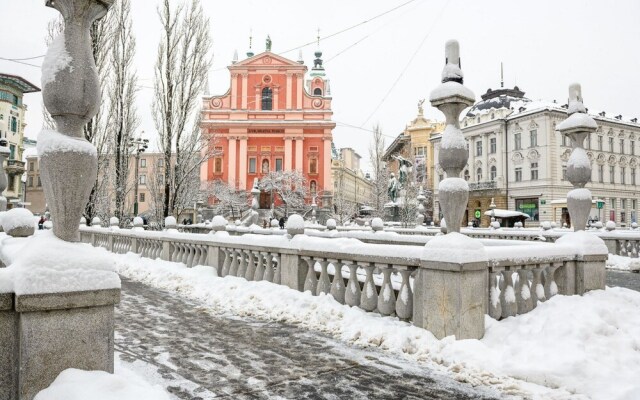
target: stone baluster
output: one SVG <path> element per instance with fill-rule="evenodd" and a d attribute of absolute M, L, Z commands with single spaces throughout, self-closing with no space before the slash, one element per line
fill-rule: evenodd
<path fill-rule="evenodd" d="M 342 260 L 329 260 L 333 265 L 335 270 L 333 279 L 331 285 L 330 289 L 330 293 L 336 301 L 342 304 L 346 303 L 345 302 L 345 288 L 344 281 L 342 275 Z"/>
<path fill-rule="evenodd" d="M 265 270 L 264 265 L 264 252 L 254 251 L 253 253 L 256 260 L 256 267 L 253 278 L 254 281 L 260 281 L 264 279 L 264 274 Z"/>
<path fill-rule="evenodd" d="M 241 261 L 241 254 L 239 250 L 231 249 L 232 255 L 232 262 L 229 269 L 228 274 L 229 275 L 233 276 L 237 276 L 239 268 L 239 265 Z"/>
<path fill-rule="evenodd" d="M 319 264 L 320 262 L 321 270 L 320 277 L 317 286 L 316 291 L 316 295 L 319 295 L 321 292 L 326 294 L 330 292 L 331 286 L 331 282 L 329 278 L 328 267 L 329 261 L 325 260 L 327 259 L 318 260 Z"/>
<path fill-rule="evenodd" d="M 307 263 L 308 267 L 304 286 L 303 291 L 310 291 L 314 295 L 316 294 L 318 282 L 317 277 L 315 270 L 315 265 L 316 261 L 313 257 L 309 257 L 303 256 L 302 259 Z"/>
<path fill-rule="evenodd" d="M 274 282 L 274 273 L 273 260 L 273 256 L 270 252 L 265 252 L 264 255 L 266 263 L 265 269 L 264 280 L 268 281 L 269 282 Z"/>
<path fill-rule="evenodd" d="M 469 187 L 466 181 L 460 178 L 460 173 L 464 168 L 468 159 L 467 143 L 460 128 L 459 121 L 460 113 L 475 102 L 475 94 L 463 85 L 463 74 L 460 68 L 459 45 L 457 41 L 451 40 L 446 43 L 445 51 L 446 59 L 442 74 L 442 84 L 432 91 L 430 95 L 431 104 L 445 114 L 446 126 L 442 136 L 438 160 L 440 165 L 446 173 L 447 177 L 439 183 L 438 188 L 441 208 L 444 215 L 448 232 L 460 232 L 460 228 L 465 211 L 467 207 Z"/>
<path fill-rule="evenodd" d="M 547 299 L 545 292 L 543 280 L 543 270 L 539 264 L 532 270 L 532 274 L 531 293 L 534 309 L 538 301 L 543 302 Z"/>
<path fill-rule="evenodd" d="M 500 300 L 502 307 L 502 319 L 510 316 L 515 316 L 517 313 L 517 307 L 516 298 L 513 280 L 513 271 L 507 270 L 502 271 L 503 288 L 500 294 Z"/>
<path fill-rule="evenodd" d="M 489 275 L 489 300 L 488 304 L 489 312 L 490 317 L 499 320 L 502 314 L 502 309 L 500 297 L 501 297 L 500 285 L 501 273 L 497 271 L 492 271 Z"/>
<path fill-rule="evenodd" d="M 238 269 L 235 276 L 240 277 L 244 277 L 247 267 L 247 258 L 245 252 L 245 250 L 241 249 L 238 250 L 239 258 Z"/>
<path fill-rule="evenodd" d="M 367 311 L 373 311 L 377 308 L 378 302 L 378 295 L 373 276 L 375 266 L 371 264 L 366 264 L 362 266 L 365 271 L 366 275 L 364 285 L 362 290 L 360 304 L 360 308 L 361 308 Z"/>
<path fill-rule="evenodd" d="M 569 86 L 568 118 L 557 125 L 557 130 L 571 139 L 572 152 L 567 164 L 567 178 L 575 188 L 567 194 L 567 205 L 574 231 L 584 230 L 592 207 L 592 199 L 591 192 L 584 187 L 591 179 L 591 164 L 584 147 L 584 141 L 588 134 L 597 130 L 598 126 L 594 119 L 588 115 L 584 105 L 580 85 L 576 83 Z"/>
<path fill-rule="evenodd" d="M 528 278 L 529 274 L 529 270 L 523 268 L 517 271 L 518 275 L 518 281 L 516 285 L 516 292 L 517 306 L 518 314 L 523 314 L 528 312 L 532 310 L 533 308 L 531 293 L 531 291 Z"/>
<path fill-rule="evenodd" d="M 549 299 L 558 293 L 558 287 L 556 281 L 556 271 L 561 266 L 552 264 L 546 268 L 546 272 L 544 282 L 544 289 L 546 298 Z"/>
<path fill-rule="evenodd" d="M 252 281 L 254 277 L 255 273 L 256 267 L 254 256 L 254 252 L 249 250 L 245 250 L 246 257 L 247 263 L 247 267 L 244 276 L 247 281 Z"/>
<path fill-rule="evenodd" d="M 396 268 L 401 276 L 402 280 L 401 286 L 398 295 L 395 306 L 396 314 L 400 319 L 408 320 L 412 318 L 413 312 L 413 295 L 410 283 L 410 278 L 412 271 L 407 269 L 401 269 L 397 266 Z"/>
<path fill-rule="evenodd" d="M 358 264 L 354 262 L 348 265 L 349 271 L 349 278 L 345 292 L 345 303 L 350 306 L 360 306 L 361 292 L 360 285 L 358 279 L 357 272 L 358 268 Z"/>
<path fill-rule="evenodd" d="M 391 281 L 391 275 L 394 271 L 391 265 L 385 264 L 375 264 L 383 276 L 383 281 L 380 290 L 377 307 L 379 312 L 383 315 L 392 315 L 395 311 L 395 304 L 396 300 Z"/>
<path fill-rule="evenodd" d="M 281 264 L 281 257 L 279 253 L 271 253 L 271 255 L 276 264 L 275 267 L 273 279 L 273 283 L 280 284 L 281 284 L 281 269 L 282 271 Z"/>
<path fill-rule="evenodd" d="M 638 258 L 638 241 L 636 240 L 634 240 L 630 243 L 632 243 L 632 248 L 631 255 L 629 255 L 633 258 Z"/>
<path fill-rule="evenodd" d="M 219 272 L 220 277 L 223 278 L 228 275 L 229 275 L 229 269 L 231 266 L 231 262 L 233 259 L 232 250 L 225 247 L 221 249 L 224 254 L 224 261 L 222 264 L 222 271 Z"/>

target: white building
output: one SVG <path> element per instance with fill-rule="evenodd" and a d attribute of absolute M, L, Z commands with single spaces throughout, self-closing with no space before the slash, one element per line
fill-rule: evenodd
<path fill-rule="evenodd" d="M 461 122 L 461 127 L 468 142 L 469 152 L 468 164 L 464 174 L 470 185 L 469 205 L 467 218 L 464 224 L 473 221 L 480 210 L 482 226 L 486 226 L 490 218 L 484 216 L 492 197 L 498 207 L 526 213 L 532 218 L 526 224 L 535 226 L 541 221 L 571 222 L 563 202 L 572 186 L 566 179 L 566 164 L 571 152 L 570 141 L 555 129 L 556 125 L 567 117 L 566 106 L 557 103 L 532 101 L 524 97 L 524 93 L 516 87 L 512 89 L 488 90 L 468 112 Z M 594 199 L 602 199 L 604 206 L 600 210 L 595 202 L 592 215 L 603 221 L 613 220 L 618 224 L 628 224 L 637 220 L 639 208 L 638 199 L 640 178 L 638 172 L 640 129 L 637 118 L 624 118 L 620 115 L 610 116 L 603 112 L 592 115 L 600 128 L 584 142 L 592 165 L 592 180 L 587 186 L 592 192 Z M 437 184 L 444 178 L 442 169 L 436 164 L 434 191 L 437 199 Z M 435 148 L 435 161 L 438 157 L 440 135 L 433 137 Z M 435 202 L 435 215 L 439 215 L 439 203 Z"/>

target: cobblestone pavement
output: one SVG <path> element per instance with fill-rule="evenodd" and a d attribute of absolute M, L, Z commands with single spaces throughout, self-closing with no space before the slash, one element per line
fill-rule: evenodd
<path fill-rule="evenodd" d="M 640 273 L 624 272 L 608 270 L 606 273 L 606 286 L 617 286 L 626 288 L 637 291 L 640 291 Z"/>
<path fill-rule="evenodd" d="M 292 325 L 212 314 L 201 306 L 168 292 L 123 279 L 122 284 L 122 300 L 116 310 L 116 347 L 121 363 L 132 366 L 141 363 L 152 367 L 170 392 L 178 399 L 406 399 L 495 399 L 500 395 L 487 389 L 476 389 L 434 372 L 424 366 L 387 355 L 376 349 L 362 349 L 349 346 L 326 335 L 307 331 Z"/>

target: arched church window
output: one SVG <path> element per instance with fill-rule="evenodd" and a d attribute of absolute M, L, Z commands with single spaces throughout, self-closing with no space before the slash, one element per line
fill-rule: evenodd
<path fill-rule="evenodd" d="M 322 89 L 320 88 L 315 88 L 313 94 L 317 96 L 321 96 L 322 94 Z"/>
<path fill-rule="evenodd" d="M 269 87 L 265 87 L 262 91 L 262 110 L 272 110 L 273 108 L 272 89 Z"/>
<path fill-rule="evenodd" d="M 497 176 L 497 170 L 496 166 L 491 166 L 490 173 L 491 181 L 495 181 Z"/>
<path fill-rule="evenodd" d="M 481 182 L 482 180 L 482 168 L 477 168 L 477 172 L 476 170 L 477 176 L 477 182 Z"/>

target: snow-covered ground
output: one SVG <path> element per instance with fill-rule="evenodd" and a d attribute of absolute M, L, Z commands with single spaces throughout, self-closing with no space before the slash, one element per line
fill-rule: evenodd
<path fill-rule="evenodd" d="M 640 270 L 640 258 L 635 258 L 620 256 L 612 254 L 609 254 L 606 264 L 607 269 L 617 270 L 624 271 L 636 271 Z"/>
<path fill-rule="evenodd" d="M 454 375 L 457 380 L 475 385 L 491 385 L 506 393 L 525 398 L 552 399 L 613 399 L 628 400 L 640 398 L 640 311 L 640 293 L 620 288 L 610 288 L 605 291 L 594 291 L 582 296 L 556 296 L 527 314 L 498 322 L 488 317 L 485 337 L 481 340 L 436 339 L 427 331 L 390 317 L 384 317 L 336 303 L 330 296 L 314 296 L 264 282 L 249 282 L 236 277 L 217 278 L 213 268 L 201 266 L 189 269 L 182 264 L 146 259 L 133 254 L 117 255 L 117 268 L 122 275 L 206 304 L 212 312 L 223 313 L 296 323 L 305 328 L 327 332 L 348 343 L 365 347 L 372 346 L 403 356 L 414 362 L 425 362 Z"/>

